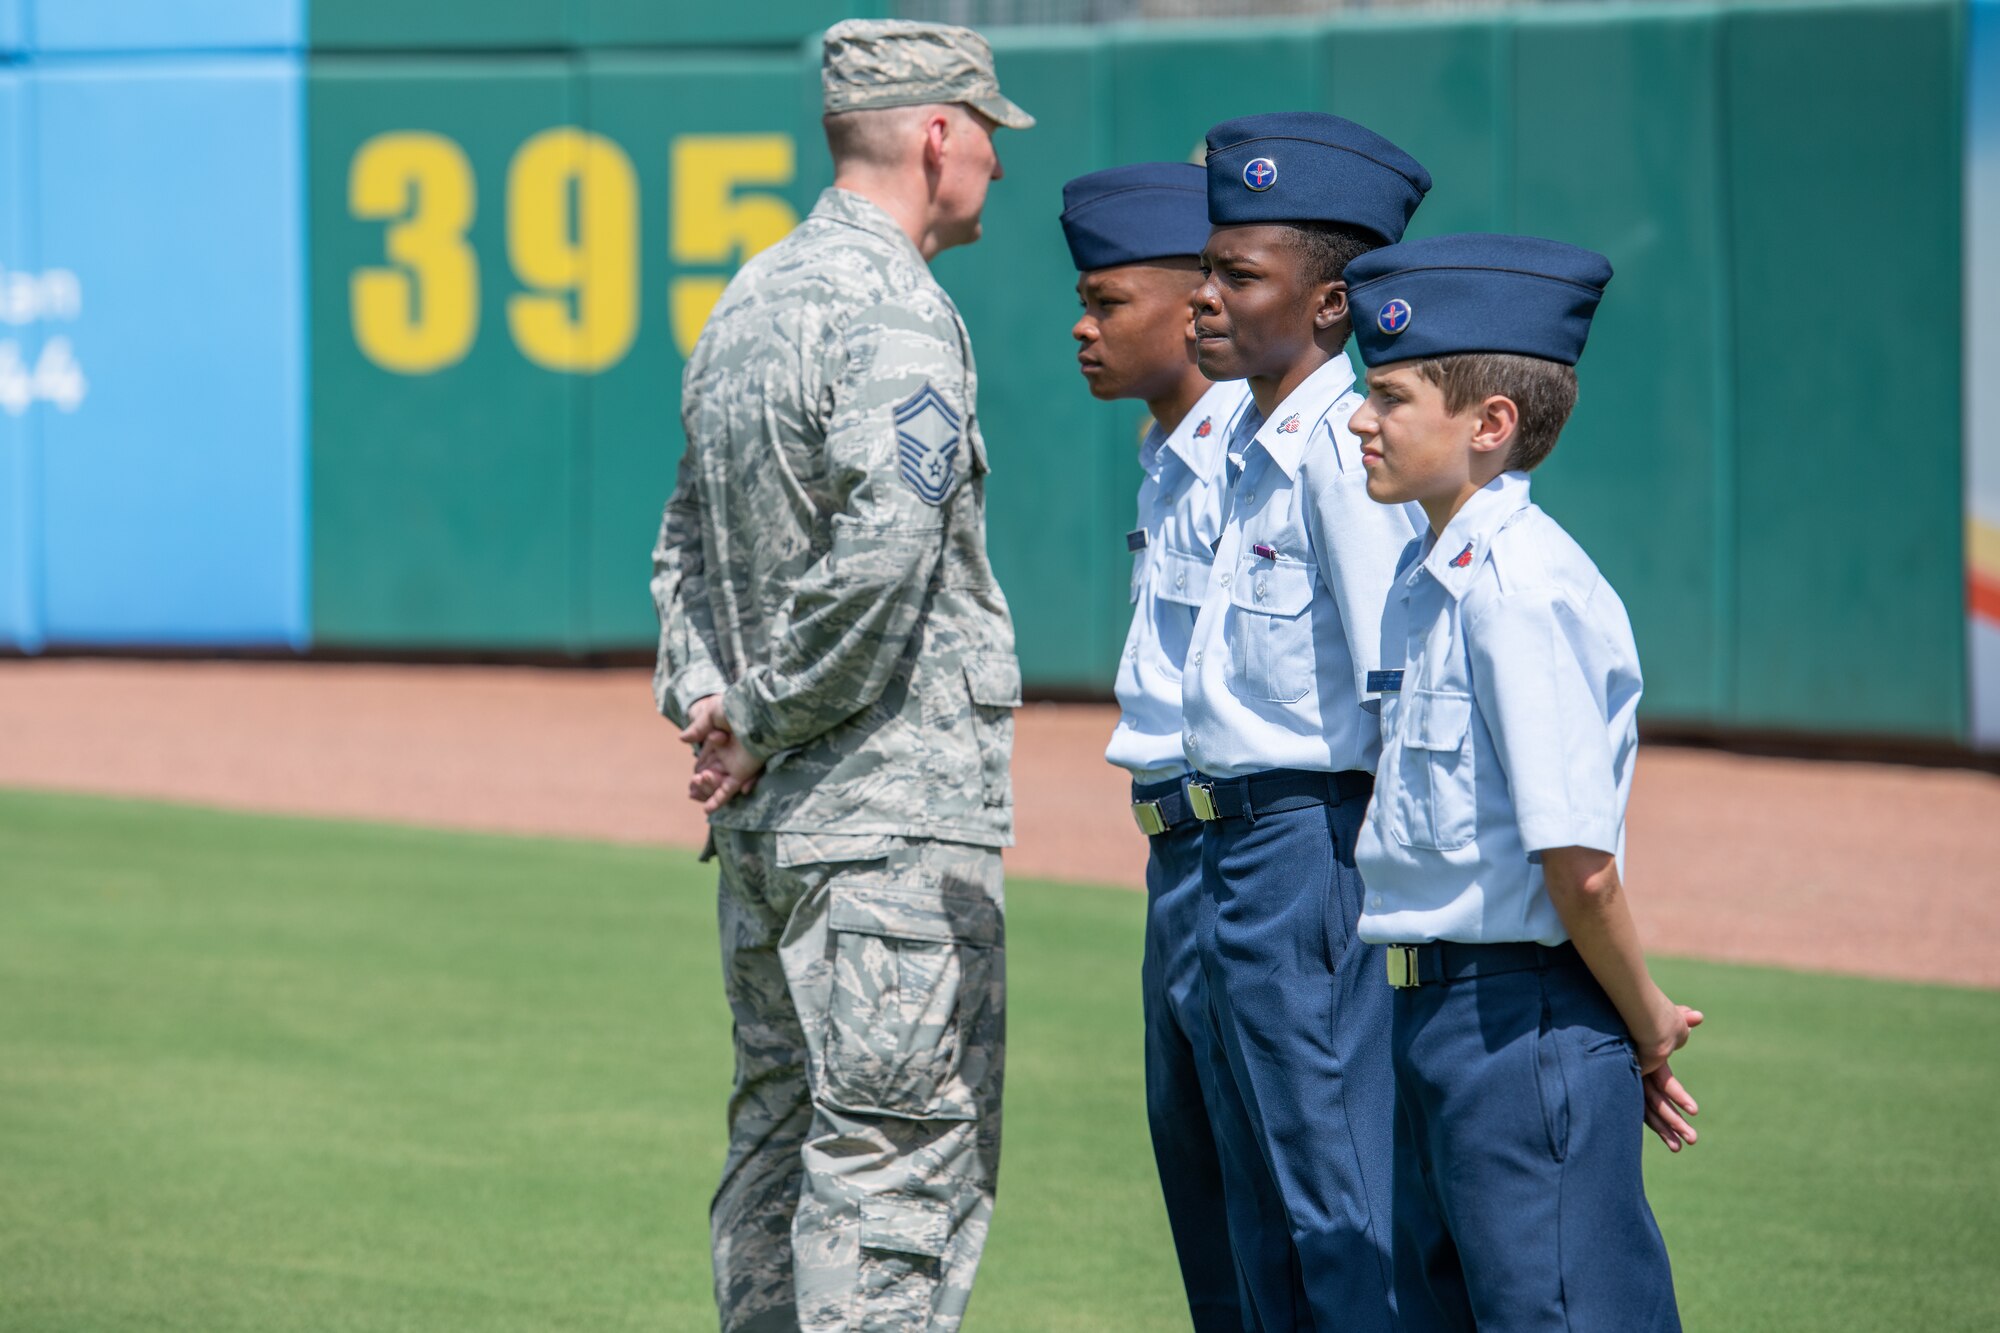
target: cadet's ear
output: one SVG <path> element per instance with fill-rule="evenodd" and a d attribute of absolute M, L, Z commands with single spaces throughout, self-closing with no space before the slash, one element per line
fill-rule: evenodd
<path fill-rule="evenodd" d="M 1519 409 L 1512 399 L 1504 395 L 1495 394 L 1487 397 L 1477 408 L 1478 418 L 1470 442 L 1474 452 L 1484 453 L 1509 449 L 1519 428 Z"/>
<path fill-rule="evenodd" d="M 1347 318 L 1349 313 L 1347 286 L 1344 279 L 1338 279 L 1320 285 L 1318 305 L 1314 313 L 1314 325 L 1317 330 L 1329 330 Z"/>

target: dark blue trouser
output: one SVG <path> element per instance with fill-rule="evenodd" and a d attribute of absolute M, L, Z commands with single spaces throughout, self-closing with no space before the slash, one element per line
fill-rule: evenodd
<path fill-rule="evenodd" d="M 1196 947 L 1196 927 L 1201 897 L 1201 824 L 1189 821 L 1149 838 L 1148 904 L 1142 974 L 1146 1095 L 1149 1124 L 1165 1203 L 1196 1333 L 1242 1333 L 1245 1325 L 1224 1200 L 1224 1172 L 1212 1123 L 1204 1072 L 1217 1064 L 1212 1013 Z M 1134 801 L 1154 799 L 1180 788 L 1179 782 L 1133 786 Z"/>
<path fill-rule="evenodd" d="M 1642 1084 L 1627 1030 L 1599 985 L 1573 953 L 1559 963 L 1393 991 L 1393 1053 L 1399 1104 L 1396 1139 L 1395 1268 L 1404 1326 L 1411 1333 L 1482 1328 L 1524 1333 L 1558 1330 L 1664 1333 L 1680 1329 L 1666 1248 L 1642 1190 Z"/>
<path fill-rule="evenodd" d="M 1389 1059 L 1389 998 L 1381 950 L 1361 943 L 1354 933 L 1364 894 L 1352 854 L 1367 802 L 1354 797 L 1337 803 L 1212 821 L 1204 830 L 1202 953 L 1226 1063 L 1216 1080 L 1225 1096 L 1216 1123 L 1225 1142 L 1252 1142 L 1259 1149 L 1249 1180 L 1229 1179 L 1232 1235 L 1252 1306 L 1253 1328 L 1331 1333 L 1390 1333 L 1395 1327 L 1390 1266 L 1393 1088 Z"/>

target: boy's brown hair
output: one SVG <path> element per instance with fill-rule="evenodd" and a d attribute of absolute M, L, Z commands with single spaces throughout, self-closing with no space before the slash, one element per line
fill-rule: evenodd
<path fill-rule="evenodd" d="M 1415 369 L 1425 379 L 1441 388 L 1447 412 L 1458 414 L 1497 394 L 1511 399 L 1518 409 L 1518 425 L 1505 465 L 1508 470 L 1530 471 L 1548 457 L 1577 400 L 1578 384 L 1574 366 L 1535 357 L 1498 353 L 1464 353 L 1418 361 Z"/>

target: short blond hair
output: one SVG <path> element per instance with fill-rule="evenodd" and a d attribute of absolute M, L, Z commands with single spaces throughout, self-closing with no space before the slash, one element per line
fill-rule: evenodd
<path fill-rule="evenodd" d="M 940 109 L 938 105 L 862 109 L 823 114 L 822 125 L 836 169 L 849 165 L 895 169 L 911 154 L 915 127 L 926 117 Z"/>

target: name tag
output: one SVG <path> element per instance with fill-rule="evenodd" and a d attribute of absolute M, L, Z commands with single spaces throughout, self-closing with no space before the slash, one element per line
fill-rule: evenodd
<path fill-rule="evenodd" d="M 1135 553 L 1145 549 L 1149 543 L 1148 532 L 1142 528 L 1126 533 L 1127 551 Z"/>
<path fill-rule="evenodd" d="M 1378 670 L 1366 672 L 1365 687 L 1367 693 L 1401 692 L 1404 671 L 1400 669 L 1394 670 Z"/>

